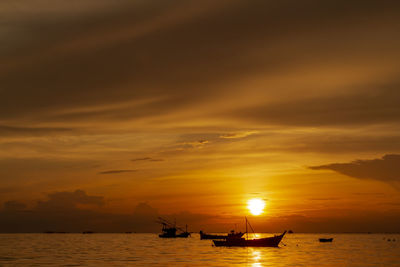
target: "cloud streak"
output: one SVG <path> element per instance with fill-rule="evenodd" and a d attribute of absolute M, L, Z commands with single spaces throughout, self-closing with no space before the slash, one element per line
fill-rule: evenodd
<path fill-rule="evenodd" d="M 142 157 L 144 158 L 139 158 L 131 159 L 132 162 L 143 161 L 147 161 L 154 162 L 165 161 L 162 159 L 157 159 L 149 157 Z"/>
<path fill-rule="evenodd" d="M 128 169 L 124 169 L 122 170 L 111 170 L 99 172 L 98 174 L 103 175 L 114 174 L 129 173 L 133 172 L 137 172 L 137 170 Z"/>
<path fill-rule="evenodd" d="M 3 125 L 0 125 L 0 137 L 3 136 L 40 136 L 58 134 L 66 134 L 70 133 L 72 129 L 59 127 L 60 128 L 54 127 L 19 127 Z"/>
<path fill-rule="evenodd" d="M 244 138 L 251 135 L 258 133 L 258 131 L 247 131 L 243 132 L 231 133 L 221 135 L 220 138 L 227 139 L 231 139 Z"/>
<path fill-rule="evenodd" d="M 394 80 L 393 84 L 383 85 L 367 85 L 374 90 L 365 90 L 351 95 L 322 97 L 307 99 L 298 99 L 286 102 L 270 103 L 261 106 L 242 109 L 228 113 L 243 119 L 266 124 L 300 126 L 353 126 L 377 124 L 392 123 L 400 123 L 400 108 L 398 104 L 400 101 L 400 94 L 398 87 L 400 83 Z"/>
<path fill-rule="evenodd" d="M 315 166 L 311 166 L 310 169 L 317 170 L 332 170 L 339 173 L 343 174 L 347 176 L 359 179 L 369 179 L 381 181 L 386 182 L 400 182 L 400 175 L 398 167 L 400 163 L 400 155 L 396 154 L 392 154 L 390 155 L 386 155 L 379 159 L 365 160 L 358 160 L 348 163 L 334 163 L 325 165 Z"/>

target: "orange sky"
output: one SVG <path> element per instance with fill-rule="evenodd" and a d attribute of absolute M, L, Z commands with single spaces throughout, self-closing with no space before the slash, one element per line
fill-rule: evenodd
<path fill-rule="evenodd" d="M 17 1 L 7 0 L 0 3 L 0 34 L 2 41 L 0 49 L 0 203 L 5 203 L 1 215 L 11 223 L 2 226 L 5 232 L 23 212 L 51 214 L 50 206 L 60 211 L 94 212 L 113 216 L 131 215 L 139 203 L 146 203 L 164 215 L 184 214 L 197 219 L 196 226 L 222 229 L 247 214 L 247 199 L 258 197 L 266 200 L 266 212 L 253 221 L 263 231 L 278 231 L 285 226 L 304 231 L 357 231 L 357 224 L 364 223 L 360 231 L 400 231 L 392 221 L 400 219 L 400 134 L 400 93 L 399 87 L 400 51 L 400 5 L 394 1 L 196 1 L 90 0 L 77 3 L 61 0 Z M 29 229 L 21 225 L 18 231 Z M 113 231 L 105 226 L 101 230 Z"/>

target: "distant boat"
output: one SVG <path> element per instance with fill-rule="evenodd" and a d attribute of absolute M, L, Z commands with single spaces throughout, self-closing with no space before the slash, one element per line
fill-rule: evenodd
<path fill-rule="evenodd" d="M 288 234 L 293 234 L 294 233 L 291 229 L 290 231 L 289 229 Z"/>
<path fill-rule="evenodd" d="M 213 240 L 214 245 L 218 247 L 222 246 L 231 247 L 278 247 L 279 244 L 286 233 L 286 231 L 285 231 L 280 235 L 276 235 L 272 237 L 265 238 L 261 238 L 249 239 L 248 238 L 247 224 L 249 224 L 252 230 L 252 228 L 248 221 L 246 217 L 246 230 L 247 238 L 231 236 L 228 236 L 226 240 Z"/>
<path fill-rule="evenodd" d="M 235 233 L 233 229 L 228 235 L 217 235 L 207 234 L 202 231 L 200 231 L 200 238 L 201 240 L 206 239 L 227 239 L 229 237 L 237 237 L 239 238 L 243 236 L 245 234 L 240 232 L 236 233 Z"/>
<path fill-rule="evenodd" d="M 319 242 L 332 242 L 333 240 L 333 238 L 321 238 L 320 237 Z"/>
<path fill-rule="evenodd" d="M 82 234 L 92 234 L 95 232 L 91 231 L 83 231 Z"/>
<path fill-rule="evenodd" d="M 158 223 L 162 224 L 162 234 L 159 234 L 159 237 L 162 238 L 186 238 L 191 235 L 190 234 L 187 230 L 187 224 L 186 226 L 186 230 L 184 230 L 181 228 L 176 226 L 176 223 L 173 224 L 164 219 L 160 217 L 159 218 Z M 178 230 L 182 232 L 177 234 L 177 233 Z"/>

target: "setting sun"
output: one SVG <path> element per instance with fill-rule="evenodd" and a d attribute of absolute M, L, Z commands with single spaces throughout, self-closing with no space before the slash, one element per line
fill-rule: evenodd
<path fill-rule="evenodd" d="M 262 214 L 265 206 L 265 201 L 261 199 L 256 198 L 254 199 L 250 199 L 248 202 L 248 208 L 251 214 L 256 216 Z"/>

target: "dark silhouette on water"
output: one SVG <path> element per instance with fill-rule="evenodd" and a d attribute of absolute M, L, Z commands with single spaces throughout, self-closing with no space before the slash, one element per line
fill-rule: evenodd
<path fill-rule="evenodd" d="M 206 239 L 227 239 L 229 237 L 239 237 L 239 238 L 243 236 L 245 234 L 241 232 L 236 233 L 234 230 L 230 230 L 232 231 L 226 235 L 217 235 L 207 234 L 202 231 L 200 231 L 200 238 L 201 240 Z"/>
<path fill-rule="evenodd" d="M 264 238 L 262 238 L 248 239 L 248 234 L 247 225 L 249 224 L 254 233 L 253 229 L 246 218 L 246 233 L 247 237 L 246 238 L 233 236 L 228 236 L 226 240 L 213 240 L 214 245 L 218 247 L 220 246 L 233 247 L 278 247 L 279 244 L 286 233 L 286 231 L 285 231 L 280 235 L 276 235 L 272 237 Z"/>
<path fill-rule="evenodd" d="M 333 240 L 333 238 L 321 238 L 320 237 L 319 242 L 332 242 Z"/>
<path fill-rule="evenodd" d="M 224 241 L 220 240 L 213 240 L 215 246 L 240 247 L 278 247 L 282 239 L 286 233 L 286 231 L 284 231 L 281 235 L 277 235 L 272 237 L 266 238 L 251 239 L 239 238 L 228 238 Z"/>
<path fill-rule="evenodd" d="M 291 229 L 290 231 L 289 229 L 288 234 L 293 234 L 294 233 Z"/>
<path fill-rule="evenodd" d="M 176 223 L 173 224 L 166 220 L 160 217 L 159 217 L 157 222 L 161 224 L 162 226 L 162 234 L 159 234 L 159 237 L 162 238 L 186 238 L 191 235 L 190 234 L 187 230 L 187 226 L 186 224 L 186 229 L 184 230 L 181 228 L 176 226 Z M 177 234 L 177 230 L 181 231 L 181 233 Z"/>

